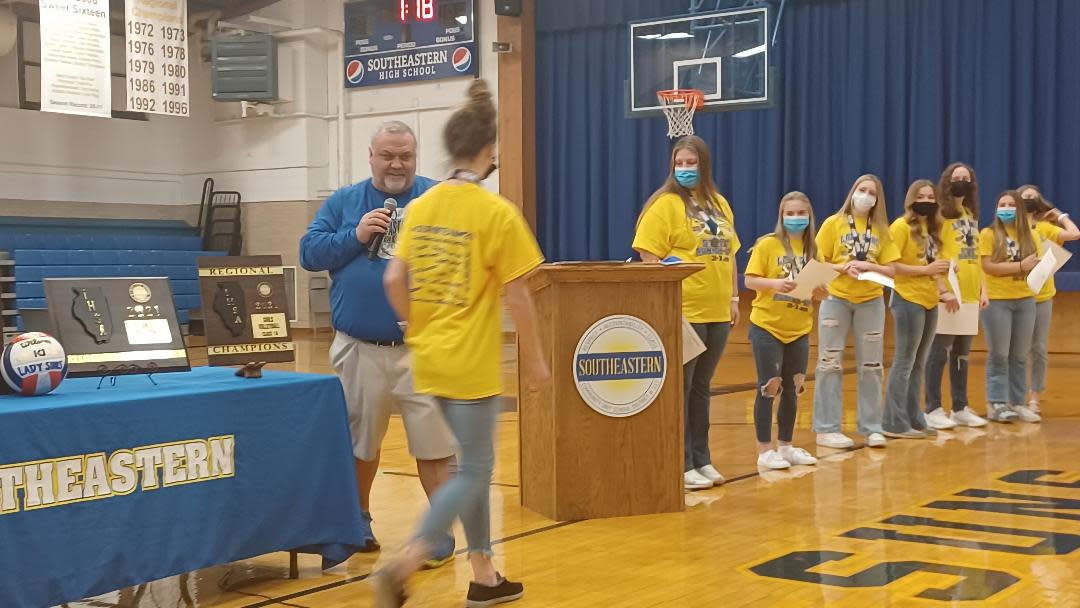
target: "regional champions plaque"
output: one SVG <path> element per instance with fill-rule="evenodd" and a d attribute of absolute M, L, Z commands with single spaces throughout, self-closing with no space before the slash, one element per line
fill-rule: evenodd
<path fill-rule="evenodd" d="M 291 338 L 283 268 L 280 256 L 231 256 L 227 257 L 199 257 L 198 261 L 203 320 L 206 334 L 209 366 L 241 365 L 265 362 L 289 362 L 295 359 L 295 346 Z"/>

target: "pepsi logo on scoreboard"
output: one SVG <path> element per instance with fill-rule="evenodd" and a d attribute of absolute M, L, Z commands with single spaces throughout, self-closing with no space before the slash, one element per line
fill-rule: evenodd
<path fill-rule="evenodd" d="M 473 63 L 471 50 L 467 47 L 460 47 L 455 49 L 452 58 L 452 64 L 455 70 L 461 73 L 465 73 L 469 71 Z"/>
<path fill-rule="evenodd" d="M 357 59 L 349 60 L 346 66 L 346 78 L 349 83 L 355 85 L 359 85 L 363 80 L 365 72 L 363 62 Z"/>
<path fill-rule="evenodd" d="M 345 49 L 343 63 L 346 86 L 352 88 L 406 83 L 477 75 L 479 62 L 474 0 L 352 0 L 345 3 Z"/>

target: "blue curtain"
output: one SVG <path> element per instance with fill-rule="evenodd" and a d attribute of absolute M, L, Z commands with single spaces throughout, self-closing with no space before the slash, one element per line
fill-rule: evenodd
<path fill-rule="evenodd" d="M 1031 182 L 1066 211 L 1080 211 L 1076 197 L 1080 192 L 1080 2 L 1073 0 L 788 0 L 772 59 L 779 70 L 778 103 L 773 109 L 699 114 L 695 129 L 712 147 L 718 186 L 732 204 L 741 240 L 748 245 L 775 225 L 777 204 L 784 191 L 801 190 L 809 194 L 820 217 L 835 211 L 858 174 L 875 172 L 884 180 L 891 217 L 900 210 L 907 185 L 918 177 L 937 180 L 944 166 L 955 159 L 973 164 L 979 177 L 983 211 L 987 215 L 1001 189 Z M 629 258 L 635 221 L 643 203 L 665 178 L 670 147 L 663 118 L 627 119 L 624 93 L 629 70 L 627 21 L 687 12 L 688 0 L 545 0 L 537 2 L 538 232 L 549 260 Z"/>

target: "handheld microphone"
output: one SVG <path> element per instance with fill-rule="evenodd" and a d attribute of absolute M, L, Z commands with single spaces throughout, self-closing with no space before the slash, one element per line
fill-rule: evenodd
<path fill-rule="evenodd" d="M 369 246 L 369 260 L 373 261 L 377 259 L 386 233 L 381 233 L 374 236 Z M 391 222 L 395 211 L 397 207 L 397 201 L 392 198 L 388 198 L 384 203 L 384 208 L 390 212 Z"/>

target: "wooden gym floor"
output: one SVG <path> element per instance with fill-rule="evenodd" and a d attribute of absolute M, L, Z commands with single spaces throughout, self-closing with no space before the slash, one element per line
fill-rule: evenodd
<path fill-rule="evenodd" d="M 722 361 L 714 384 L 712 446 L 715 464 L 730 480 L 723 487 L 687 494 L 685 513 L 579 522 L 554 522 L 520 507 L 516 413 L 502 415 L 492 498 L 496 559 L 502 571 L 526 584 L 525 599 L 513 605 L 526 607 L 867 606 L 1080 606 L 1080 461 L 1079 355 L 1052 355 L 1044 424 L 997 425 L 942 433 L 936 440 L 893 441 L 884 449 L 832 450 L 815 446 L 809 426 L 811 397 L 802 398 L 795 443 L 820 456 L 819 466 L 767 473 L 757 471 L 752 415 L 754 369 L 748 346 L 733 343 Z M 330 572 L 320 572 L 318 556 L 301 556 L 301 578 L 287 580 L 288 555 L 277 553 L 109 594 L 70 606 L 262 608 L 267 607 L 341 608 L 371 606 L 371 592 L 365 580 L 379 563 L 380 554 L 360 554 Z M 426 503 L 409 457 L 400 421 L 395 418 L 384 446 L 382 470 L 373 490 L 374 529 L 388 556 L 409 536 Z M 460 554 L 450 565 L 414 577 L 409 606 L 463 606 L 471 569 Z M 327 374 L 328 335 L 316 338 L 302 338 L 297 363 L 280 368 Z M 984 356 L 972 356 L 971 389 L 976 411 L 983 413 Z M 845 429 L 853 428 L 853 375 L 845 377 Z M 507 359 L 507 376 L 513 377 L 513 360 Z M 458 524 L 458 548 L 465 543 Z"/>

